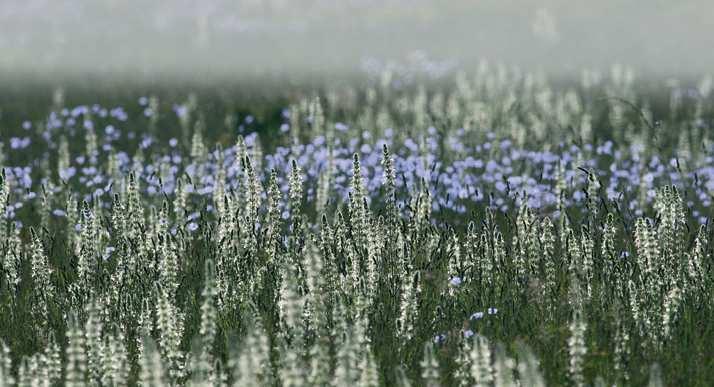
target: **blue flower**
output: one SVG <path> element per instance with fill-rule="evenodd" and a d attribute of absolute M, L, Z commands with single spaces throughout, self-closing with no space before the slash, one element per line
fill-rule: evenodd
<path fill-rule="evenodd" d="M 31 141 L 29 137 L 20 138 L 14 137 L 10 138 L 10 143 L 11 149 L 23 149 L 27 147 L 30 143 Z"/>
<path fill-rule="evenodd" d="M 175 105 L 174 104 L 173 109 L 175 113 L 178 118 L 182 118 L 186 117 L 188 113 L 188 109 L 186 106 L 182 105 Z"/>

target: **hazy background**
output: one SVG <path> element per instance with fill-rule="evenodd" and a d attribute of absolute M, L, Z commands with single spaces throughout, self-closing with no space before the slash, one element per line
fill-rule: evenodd
<path fill-rule="evenodd" d="M 707 72 L 714 68 L 714 1 L 695 1 L 598 1 L 560 0 L 541 1 L 515 0 L 458 1 L 402 0 L 242 0 L 166 0 L 162 1 L 120 0 L 1 0 L 0 5 L 0 81 L 28 79 L 38 82 L 88 77 L 123 79 L 171 79 L 175 80 L 244 79 L 288 74 L 292 76 L 329 74 L 341 76 L 391 60 L 406 61 L 432 60 L 435 73 L 454 66 L 469 67 L 481 58 L 564 74 L 582 67 L 605 68 L 618 61 L 653 74 L 683 76 Z"/>

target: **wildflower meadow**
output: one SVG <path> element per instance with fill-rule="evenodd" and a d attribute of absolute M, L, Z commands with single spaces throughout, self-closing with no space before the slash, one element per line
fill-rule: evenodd
<path fill-rule="evenodd" d="M 607 71 L 582 70 L 575 78 L 554 80 L 540 73 L 485 61 L 469 71 L 434 62 L 415 70 L 370 64 L 351 82 L 273 85 L 270 92 L 131 92 L 92 96 L 61 89 L 42 100 L 3 101 L 0 125 L 0 386 L 600 386 L 710 386 L 714 381 L 714 276 L 711 215 L 714 187 L 714 82 L 710 76 L 673 80 L 652 79 L 623 65 Z"/>

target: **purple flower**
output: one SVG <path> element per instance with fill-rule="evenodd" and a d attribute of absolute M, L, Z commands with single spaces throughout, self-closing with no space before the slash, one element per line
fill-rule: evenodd
<path fill-rule="evenodd" d="M 413 152 L 416 152 L 418 148 L 418 146 L 411 138 L 407 138 L 404 142 L 404 146 L 408 149 Z"/>
<path fill-rule="evenodd" d="M 244 139 L 246 146 L 250 147 L 254 146 L 257 139 L 257 132 L 253 132 L 253 133 L 248 134 Z"/>
<path fill-rule="evenodd" d="M 482 312 L 474 312 L 470 317 L 471 320 L 478 320 L 483 318 L 484 317 L 484 313 Z"/>
<path fill-rule="evenodd" d="M 59 175 L 62 180 L 67 180 L 74 176 L 76 173 L 76 168 L 72 167 L 70 167 L 59 171 Z"/>
<path fill-rule="evenodd" d="M 188 109 L 186 106 L 182 105 L 175 105 L 174 104 L 173 109 L 175 113 L 178 118 L 182 118 L 186 117 L 188 113 Z"/>
<path fill-rule="evenodd" d="M 150 137 L 144 137 L 140 145 L 141 148 L 144 149 L 148 148 L 153 142 L 152 138 Z"/>
<path fill-rule="evenodd" d="M 31 141 L 29 137 L 20 138 L 14 137 L 10 138 L 10 143 L 11 149 L 23 149 L 27 147 L 30 143 Z"/>

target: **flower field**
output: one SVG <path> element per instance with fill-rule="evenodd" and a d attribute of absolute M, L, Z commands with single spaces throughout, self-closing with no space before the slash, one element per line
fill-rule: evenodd
<path fill-rule="evenodd" d="M 48 104 L 27 109 L 2 108 L 0 127 L 0 386 L 355 386 L 641 386 L 709 386 L 714 380 L 714 275 L 711 216 L 714 187 L 714 83 L 711 77 L 674 81 L 652 80 L 620 65 L 607 72 L 582 71 L 577 79 L 553 80 L 537 73 L 484 62 L 473 71 L 457 72 L 446 64 L 430 64 L 423 72 L 369 66 L 361 80 L 339 86 L 301 87 L 258 100 L 207 97 L 190 93 L 130 93 L 73 104 L 59 88 Z"/>

